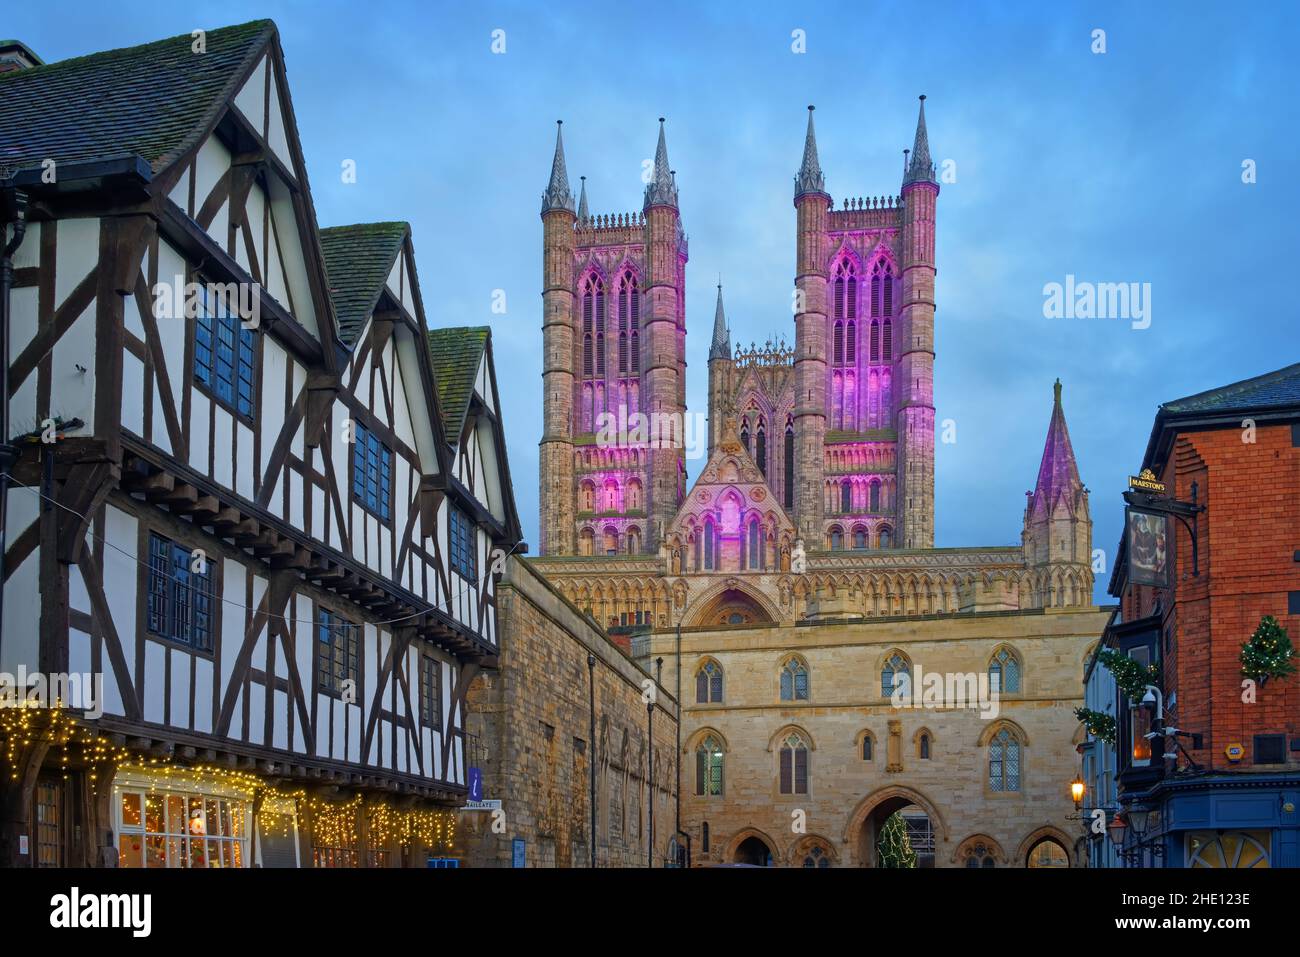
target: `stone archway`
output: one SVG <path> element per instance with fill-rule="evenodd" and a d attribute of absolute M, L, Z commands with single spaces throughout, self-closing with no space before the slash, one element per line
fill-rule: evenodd
<path fill-rule="evenodd" d="M 683 617 L 683 626 L 688 627 L 713 626 L 732 624 L 772 623 L 779 620 L 779 612 L 769 599 L 749 588 L 738 579 L 731 578 L 709 588 L 691 603 Z"/>
<path fill-rule="evenodd" d="M 723 859 L 728 863 L 747 864 L 769 867 L 776 866 L 781 859 L 777 845 L 768 835 L 755 828 L 746 828 L 735 835 L 729 843 Z"/>
<path fill-rule="evenodd" d="M 903 786 L 890 786 L 880 789 L 864 798 L 849 817 L 843 836 L 843 841 L 847 848 L 850 866 L 877 867 L 876 845 L 881 826 L 893 813 L 914 806 L 927 817 L 935 845 L 934 861 L 938 860 L 938 845 L 948 841 L 948 828 L 936 806 L 922 793 Z"/>
<path fill-rule="evenodd" d="M 1017 852 L 1016 865 L 1022 867 L 1063 867 L 1078 866 L 1076 861 L 1072 866 L 1070 851 L 1073 842 L 1061 829 L 1048 825 L 1036 829 L 1022 841 Z M 1049 849 L 1053 852 L 1049 854 L 1035 854 Z"/>

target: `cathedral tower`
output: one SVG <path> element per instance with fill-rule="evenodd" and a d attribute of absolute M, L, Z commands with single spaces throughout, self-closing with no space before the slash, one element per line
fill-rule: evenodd
<path fill-rule="evenodd" d="M 820 549 L 823 538 L 823 450 L 826 427 L 826 385 L 827 373 L 825 248 L 828 210 L 831 202 L 819 162 L 813 117 L 814 106 L 810 106 L 802 163 L 794 184 L 794 202 L 797 212 L 796 274 L 795 281 L 795 392 L 793 411 L 795 434 L 795 496 L 796 528 L 807 549 Z"/>
<path fill-rule="evenodd" d="M 543 196 L 543 342 L 544 430 L 540 448 L 541 554 L 546 555 L 630 555 L 654 553 L 681 500 L 684 482 L 685 374 L 684 270 L 688 251 L 678 212 L 675 176 L 669 166 L 662 118 L 653 169 L 640 213 L 591 214 L 584 177 L 576 210 L 567 177 L 563 144 L 559 132 L 549 185 Z"/>
<path fill-rule="evenodd" d="M 900 195 L 903 205 L 902 268 L 902 310 L 897 346 L 898 357 L 895 378 L 897 402 L 896 424 L 898 451 L 900 542 L 904 548 L 932 548 L 934 544 L 934 420 L 933 375 L 934 351 L 935 211 L 939 189 L 930 155 L 922 95 L 915 138 Z"/>
<path fill-rule="evenodd" d="M 723 432 L 726 418 L 730 412 L 729 405 L 731 385 L 731 375 L 734 368 L 731 349 L 730 334 L 724 311 L 721 283 L 719 281 L 712 336 L 708 360 L 708 453 L 711 455 Z"/>
<path fill-rule="evenodd" d="M 543 434 L 540 445 L 540 550 L 542 554 L 573 554 L 575 544 L 574 501 L 574 404 L 576 385 L 574 366 L 575 345 L 573 319 L 574 296 L 573 279 L 575 248 L 575 213 L 567 176 L 561 126 L 559 120 L 550 181 L 542 199 L 541 216 L 543 224 Z"/>

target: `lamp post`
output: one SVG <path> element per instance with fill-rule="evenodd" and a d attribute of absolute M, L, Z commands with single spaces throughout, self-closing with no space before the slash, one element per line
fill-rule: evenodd
<path fill-rule="evenodd" d="M 1080 774 L 1071 783 L 1070 789 L 1076 812 L 1082 810 L 1082 802 L 1087 788 Z"/>

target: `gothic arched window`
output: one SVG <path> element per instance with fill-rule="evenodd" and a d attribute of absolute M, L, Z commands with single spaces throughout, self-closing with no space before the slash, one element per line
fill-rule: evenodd
<path fill-rule="evenodd" d="M 618 534 L 616 529 L 612 525 L 605 528 L 603 535 L 603 542 L 606 555 L 616 555 L 618 552 Z"/>
<path fill-rule="evenodd" d="M 871 482 L 870 489 L 869 510 L 873 513 L 879 512 L 880 508 L 880 482 Z"/>
<path fill-rule="evenodd" d="M 802 867 L 807 868 L 830 868 L 830 858 L 821 846 L 815 846 L 803 857 Z"/>
<path fill-rule="evenodd" d="M 756 433 L 755 446 L 755 460 L 761 473 L 766 476 L 767 457 L 766 438 L 764 426 L 761 419 Z"/>
<path fill-rule="evenodd" d="M 988 774 L 989 790 L 996 792 L 1013 792 L 1021 790 L 1021 742 L 1009 728 L 1003 727 L 990 740 L 988 746 Z"/>
<path fill-rule="evenodd" d="M 708 703 L 721 703 L 723 699 L 723 675 L 722 670 L 716 662 L 708 661 L 698 671 L 696 675 L 696 701 L 701 704 Z"/>
<path fill-rule="evenodd" d="M 760 565 L 762 548 L 761 539 L 761 531 L 759 523 L 757 519 L 751 519 L 749 526 L 749 567 L 752 569 L 758 569 Z"/>
<path fill-rule="evenodd" d="M 841 483 L 840 512 L 847 513 L 852 511 L 852 489 L 850 480 L 846 479 Z"/>
<path fill-rule="evenodd" d="M 882 338 L 882 356 L 884 361 L 892 361 L 892 344 L 891 321 L 887 318 L 883 321 Z"/>
<path fill-rule="evenodd" d="M 888 526 L 883 526 L 879 533 L 879 548 L 886 549 L 890 548 L 892 543 L 891 531 Z"/>
<path fill-rule="evenodd" d="M 799 734 L 793 732 L 783 742 L 780 751 L 780 794 L 808 794 L 808 748 Z"/>
<path fill-rule="evenodd" d="M 785 663 L 782 668 L 780 678 L 780 700 L 785 701 L 809 700 L 809 678 L 806 666 L 797 658 L 791 657 Z"/>
<path fill-rule="evenodd" d="M 1019 693 L 1021 684 L 1021 667 L 1019 659 L 1013 652 L 1006 648 L 1001 648 L 996 651 L 989 664 L 989 675 L 990 689 L 995 692 Z"/>
<path fill-rule="evenodd" d="M 722 796 L 723 789 L 724 754 L 720 743 L 711 734 L 699 744 L 696 750 L 696 796 Z"/>
<path fill-rule="evenodd" d="M 830 550 L 840 550 L 843 546 L 843 534 L 842 529 L 838 526 L 833 526 L 830 530 Z"/>
<path fill-rule="evenodd" d="M 638 527 L 632 526 L 627 530 L 627 545 L 629 554 L 637 554 L 641 551 L 640 532 Z"/>
<path fill-rule="evenodd" d="M 833 361 L 836 366 L 842 365 L 844 361 L 844 324 L 840 321 L 836 321 L 834 325 L 833 344 Z"/>
<path fill-rule="evenodd" d="M 881 690 L 882 696 L 887 698 L 891 697 L 898 686 L 898 680 L 901 675 L 907 675 L 910 682 L 910 663 L 900 654 L 894 653 L 887 659 L 882 668 L 881 675 Z"/>
<path fill-rule="evenodd" d="M 853 365 L 856 361 L 856 329 L 857 323 L 854 321 L 848 321 L 846 328 L 846 337 L 845 360 L 846 364 Z"/>
<path fill-rule="evenodd" d="M 590 528 L 585 528 L 580 532 L 579 539 L 579 554 L 586 556 L 592 556 L 594 553 L 594 543 L 595 539 L 593 530 Z"/>
<path fill-rule="evenodd" d="M 742 420 L 740 436 L 741 442 L 747 453 L 751 451 L 748 419 L 747 417 Z"/>
<path fill-rule="evenodd" d="M 880 360 L 880 328 L 878 320 L 873 319 L 870 325 L 869 354 L 870 361 L 877 362 Z"/>
<path fill-rule="evenodd" d="M 861 526 L 857 526 L 854 530 L 853 535 L 853 549 L 866 549 L 868 545 L 867 533 L 865 528 Z"/>
<path fill-rule="evenodd" d="M 707 570 L 714 570 L 715 566 L 714 541 L 714 526 L 712 520 L 707 520 L 704 527 L 704 568 Z"/>

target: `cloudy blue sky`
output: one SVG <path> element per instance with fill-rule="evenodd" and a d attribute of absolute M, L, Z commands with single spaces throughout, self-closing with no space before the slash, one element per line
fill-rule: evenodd
<path fill-rule="evenodd" d="M 540 195 L 548 176 L 556 118 L 564 118 L 570 175 L 587 174 L 593 213 L 639 209 L 641 162 L 652 154 L 658 116 L 665 116 L 691 254 L 687 275 L 689 404 L 702 412 L 715 278 L 721 272 L 734 336 L 745 341 L 794 332 L 789 307 L 794 248 L 791 182 L 800 157 L 807 104 L 814 103 L 827 190 L 836 197 L 897 193 L 903 147 L 911 145 L 918 93 L 926 93 L 933 157 L 953 161 L 957 181 L 944 184 L 937 211 L 936 418 L 956 420 L 957 443 L 937 447 L 938 545 L 1012 544 L 1019 540 L 1025 492 L 1034 482 L 1057 376 L 1084 482 L 1091 488 L 1096 546 L 1112 553 L 1121 527 L 1121 491 L 1140 458 L 1159 402 L 1274 369 L 1298 359 L 1293 282 L 1298 191 L 1295 41 L 1300 15 L 1291 3 L 946 3 L 942 2 L 574 4 L 137 2 L 13 4 L 0 32 L 21 38 L 48 61 L 267 16 L 278 23 L 321 225 L 400 218 L 412 222 L 427 312 L 432 325 L 492 324 L 518 502 L 529 540 L 537 541 L 537 443 L 540 433 Z M 1044 319 L 1043 286 L 1069 274 L 1090 281 L 1151 283 L 1151 326 L 1139 331 L 1123 320 Z M 358 183 L 344 186 L 338 172 L 344 159 L 357 161 Z M 507 291 L 507 314 L 490 312 L 495 289 Z M 1242 184 L 1244 160 L 1256 163 L 1258 183 Z M 791 52 L 794 30 L 806 31 L 806 53 Z M 1092 53 L 1095 29 L 1105 30 L 1106 53 Z M 491 52 L 496 29 L 505 30 L 506 53 Z"/>

